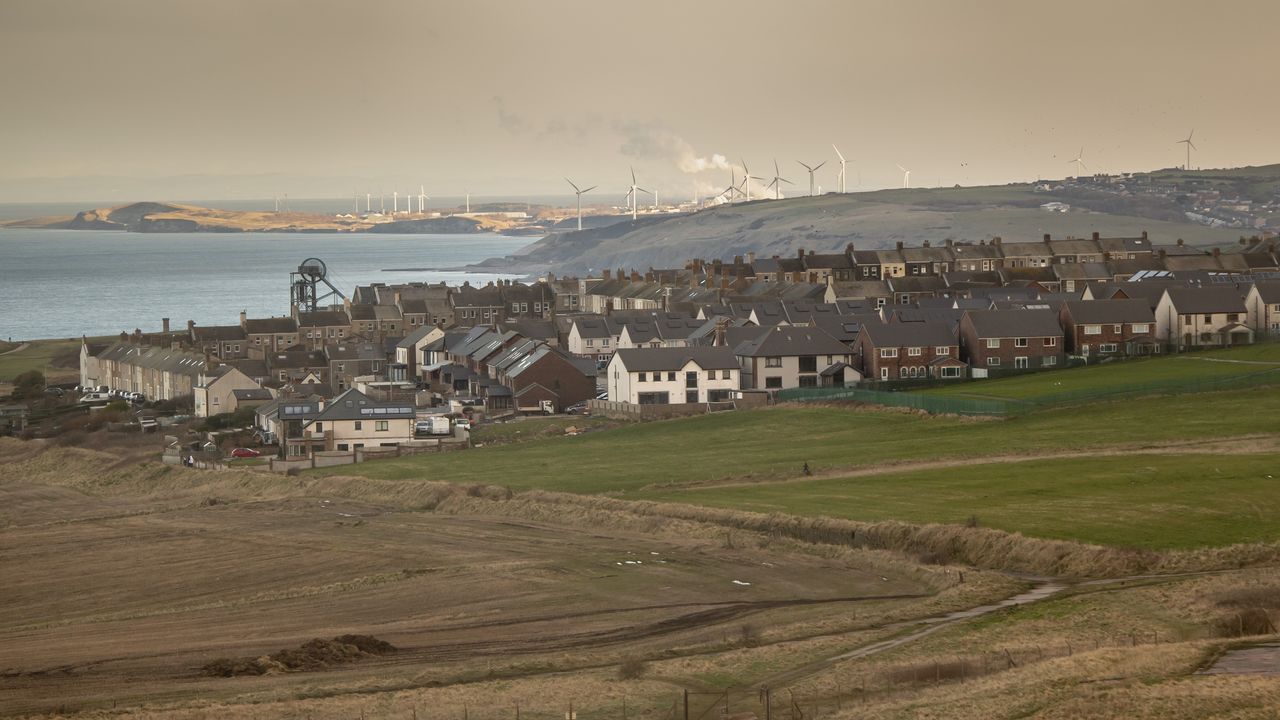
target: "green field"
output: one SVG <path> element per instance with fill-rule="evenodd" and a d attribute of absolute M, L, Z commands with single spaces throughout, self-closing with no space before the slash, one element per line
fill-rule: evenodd
<path fill-rule="evenodd" d="M 54 374 L 72 375 L 77 372 L 72 368 L 51 368 L 51 362 L 55 356 L 78 350 L 81 341 L 77 339 L 67 339 L 65 340 L 42 340 L 32 341 L 27 348 L 0 356 L 0 382 L 10 381 L 17 375 L 30 370 L 39 370 L 48 376 Z"/>
<path fill-rule="evenodd" d="M 977 381 L 926 390 L 929 394 L 959 397 L 992 398 L 1033 401 L 1051 401 L 1057 395 L 1100 394 L 1123 392 L 1151 384 L 1177 384 L 1219 381 L 1246 376 L 1259 375 L 1259 381 L 1280 383 L 1280 345 L 1268 343 L 1206 352 L 1194 353 L 1151 359 L 1110 362 L 1106 364 L 998 379 Z"/>
<path fill-rule="evenodd" d="M 951 458 L 980 460 L 984 457 L 1194 439 L 1227 438 L 1273 430 L 1259 419 L 1280 414 L 1280 389 L 1263 389 L 1150 398 L 1045 411 L 1005 420 L 978 421 L 891 411 L 853 410 L 841 407 L 782 407 L 650 423 L 582 435 L 450 454 L 410 456 L 320 472 L 355 474 L 388 479 L 429 479 L 463 483 L 486 482 L 519 489 L 538 488 L 587 493 L 629 492 L 657 484 L 698 482 L 745 476 L 773 479 L 797 476 L 806 461 L 814 471 L 872 466 L 894 462 Z"/>
<path fill-rule="evenodd" d="M 1042 537 L 1157 549 L 1183 549 L 1246 542 L 1280 542 L 1280 455 L 1267 454 L 1235 456 L 1203 455 L 1107 457 L 966 465 L 933 470 L 743 486 L 712 487 L 644 494 L 649 499 L 707 505 L 761 512 L 822 515 L 868 521 L 894 519 L 920 523 L 964 523 L 973 515 L 984 526 Z"/>

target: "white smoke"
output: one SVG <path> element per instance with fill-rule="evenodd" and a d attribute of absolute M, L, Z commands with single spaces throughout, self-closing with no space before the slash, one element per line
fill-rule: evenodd
<path fill-rule="evenodd" d="M 624 137 L 620 150 L 625 155 L 640 159 L 670 162 L 684 174 L 694 174 L 714 170 L 728 170 L 731 166 L 723 154 L 700 155 L 689 142 L 660 123 L 616 123 L 616 129 Z"/>

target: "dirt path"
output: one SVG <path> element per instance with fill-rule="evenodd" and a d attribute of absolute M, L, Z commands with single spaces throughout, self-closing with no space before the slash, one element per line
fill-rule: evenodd
<path fill-rule="evenodd" d="M 10 350 L 4 352 L 0 352 L 0 356 L 4 356 L 17 353 L 27 349 L 31 344 L 27 342 L 23 342 L 16 347 Z"/>
<path fill-rule="evenodd" d="M 853 478 L 928 470 L 939 470 L 976 464 L 999 464 L 1035 461 L 1120 456 L 1147 455 L 1194 454 L 1217 452 L 1236 454 L 1260 454 L 1280 451 L 1280 436 L 1273 434 L 1255 434 L 1241 437 L 1170 443 L 1116 446 L 1107 448 L 1028 454 L 1012 454 L 965 458 L 950 458 L 937 460 L 892 462 L 868 466 L 850 466 L 823 470 L 807 476 L 803 475 L 788 477 L 736 477 L 646 486 L 640 492 L 655 492 L 697 489 L 797 483 L 818 480 Z"/>
<path fill-rule="evenodd" d="M 1272 361 L 1259 361 L 1219 358 L 1197 357 L 1184 357 L 1180 356 L 1175 359 L 1183 360 L 1224 363 L 1250 365 L 1275 366 L 1280 366 L 1280 362 Z"/>

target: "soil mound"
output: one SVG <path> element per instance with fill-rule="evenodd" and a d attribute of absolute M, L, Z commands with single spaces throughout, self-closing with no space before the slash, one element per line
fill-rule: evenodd
<path fill-rule="evenodd" d="M 294 649 L 285 649 L 269 655 L 256 658 L 219 658 L 203 666 L 201 670 L 206 675 L 218 677 L 232 677 L 250 675 L 261 675 L 273 672 L 299 672 L 319 670 L 331 666 L 355 662 L 367 657 L 393 653 L 397 650 L 393 645 L 369 635 L 355 635 L 347 634 L 329 640 L 318 638 L 309 641 Z"/>

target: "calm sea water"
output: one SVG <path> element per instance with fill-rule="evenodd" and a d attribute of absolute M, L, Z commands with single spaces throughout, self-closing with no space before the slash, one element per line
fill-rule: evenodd
<path fill-rule="evenodd" d="M 395 268 L 440 268 L 460 266 L 511 253 L 535 240 L 486 234 L 474 235 L 291 234 L 281 233 L 209 234 L 146 234 L 109 231 L 81 231 L 0 229 L 0 338 L 19 340 L 116 334 L 123 330 L 159 331 L 162 317 L 170 317 L 173 329 L 184 327 L 188 319 L 204 325 L 235 324 L 242 309 L 254 318 L 289 314 L 289 274 L 305 258 L 318 257 L 328 265 L 330 279 L 348 296 L 356 285 L 418 281 L 480 284 L 509 275 L 432 271 L 383 271 Z"/>

